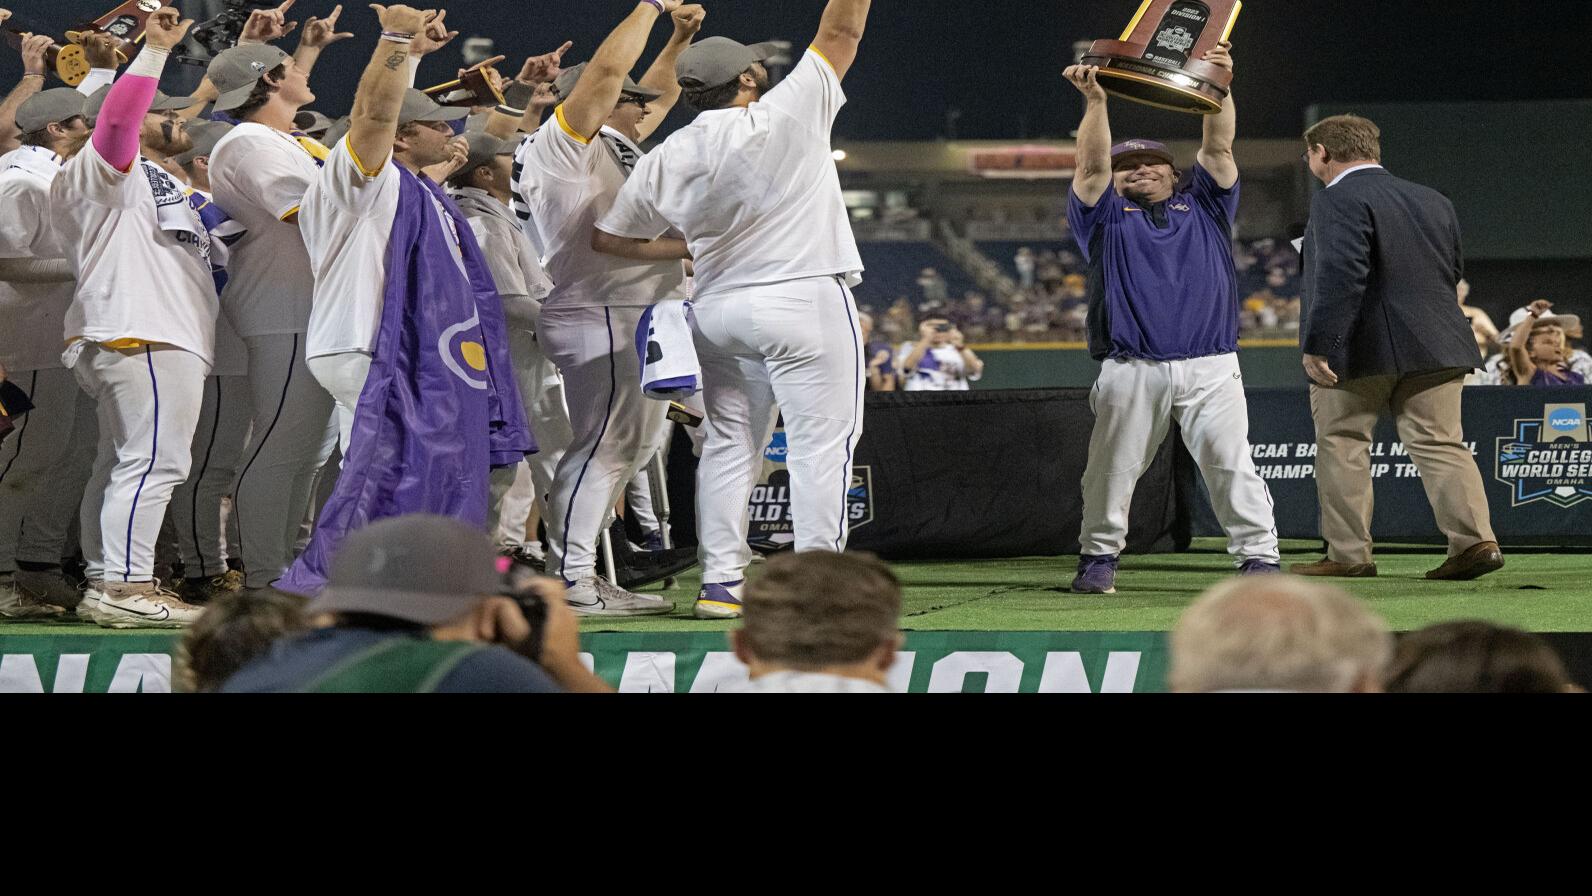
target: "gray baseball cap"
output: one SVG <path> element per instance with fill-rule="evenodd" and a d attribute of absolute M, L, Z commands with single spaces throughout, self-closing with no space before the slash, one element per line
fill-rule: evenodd
<path fill-rule="evenodd" d="M 351 125 L 351 117 L 346 115 L 334 121 L 323 136 L 319 138 L 322 143 L 328 146 L 333 146 L 347 134 Z"/>
<path fill-rule="evenodd" d="M 567 99 L 573 91 L 588 64 L 582 63 L 563 71 L 554 82 L 553 89 L 560 101 Z M 642 86 L 627 76 L 623 82 L 622 93 L 643 97 L 652 101 L 662 96 L 661 92 Z"/>
<path fill-rule="evenodd" d="M 228 111 L 244 104 L 261 78 L 288 59 L 289 55 L 279 48 L 266 44 L 235 46 L 216 56 L 209 64 L 207 75 L 219 93 L 213 105 L 214 111 Z"/>
<path fill-rule="evenodd" d="M 200 157 L 207 157 L 211 155 L 216 145 L 234 126 L 228 122 L 199 120 L 191 124 L 187 129 L 194 146 L 189 150 L 174 157 L 175 161 L 181 165 L 187 165 Z"/>
<path fill-rule="evenodd" d="M 410 88 L 406 91 L 400 111 L 398 122 L 400 126 L 416 121 L 435 122 L 439 121 L 450 122 L 467 117 L 470 111 L 468 107 L 447 107 L 441 106 L 419 89 Z"/>
<path fill-rule="evenodd" d="M 66 121 L 72 118 L 85 115 L 88 99 L 73 88 L 54 88 L 37 93 L 22 104 L 15 114 L 15 123 L 22 133 L 30 133 L 41 129 L 50 124 Z"/>
<path fill-rule="evenodd" d="M 500 139 L 481 131 L 475 132 L 467 132 L 464 136 L 469 148 L 469 153 L 467 161 L 460 171 L 467 172 L 481 166 L 491 164 L 498 156 L 513 155 L 521 142 L 517 138 Z"/>
<path fill-rule="evenodd" d="M 323 114 L 315 111 L 304 110 L 295 114 L 294 125 L 296 129 L 308 135 L 313 136 L 317 133 L 323 133 L 330 129 L 333 124 L 332 120 Z"/>
<path fill-rule="evenodd" d="M 676 66 L 677 83 L 688 89 L 696 89 L 716 87 L 729 83 L 756 64 L 773 57 L 779 52 L 781 46 L 771 41 L 748 46 L 728 38 L 715 36 L 706 38 L 694 44 L 681 53 Z"/>
<path fill-rule="evenodd" d="M 171 111 L 182 111 L 194 105 L 196 100 L 191 96 L 171 97 L 158 90 L 148 112 L 157 113 Z M 105 85 L 88 98 L 84 114 L 92 127 L 95 123 L 99 113 L 113 85 Z"/>
<path fill-rule="evenodd" d="M 347 536 L 334 556 L 325 591 L 305 608 L 308 614 L 337 613 L 371 613 L 429 626 L 448 622 L 468 612 L 482 597 L 502 592 L 497 554 L 487 533 L 460 521 L 438 515 L 414 514 L 376 521 Z"/>

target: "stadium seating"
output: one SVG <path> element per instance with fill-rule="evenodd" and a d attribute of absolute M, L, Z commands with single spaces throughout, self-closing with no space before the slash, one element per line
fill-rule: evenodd
<path fill-rule="evenodd" d="M 927 242 L 892 242 L 860 242 L 859 249 L 866 268 L 863 284 L 856 290 L 859 303 L 866 307 L 885 308 L 898 297 L 905 296 L 916 306 L 923 302 L 922 292 L 916 282 L 923 268 L 935 268 L 946 281 L 948 296 L 954 299 L 977 287 L 973 278 L 958 266 L 935 244 Z"/>

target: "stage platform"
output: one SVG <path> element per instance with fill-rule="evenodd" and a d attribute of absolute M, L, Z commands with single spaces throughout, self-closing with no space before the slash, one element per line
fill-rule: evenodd
<path fill-rule="evenodd" d="M 902 626 L 908 637 L 893 680 L 899 690 L 917 692 L 1153 692 L 1165 690 L 1166 634 L 1189 602 L 1232 570 L 1221 541 L 1199 538 L 1190 552 L 1124 558 L 1115 596 L 1079 596 L 1068 593 L 1075 557 L 894 565 L 907 590 Z M 1391 546 L 1379 551 L 1380 578 L 1340 582 L 1401 632 L 1456 618 L 1486 619 L 1549 635 L 1584 686 L 1592 665 L 1592 630 L 1592 553 L 1510 549 L 1505 570 L 1471 583 L 1428 582 L 1423 573 L 1442 562 L 1441 550 L 1426 546 Z M 105 630 L 88 624 L 0 623 L 0 692 L 156 692 L 168 690 L 174 632 Z M 689 619 L 698 579 L 692 574 L 665 593 L 676 601 L 676 615 L 632 620 L 591 620 L 583 624 L 582 642 L 596 671 L 626 692 L 714 692 L 744 680 L 744 670 L 729 652 L 724 632 L 734 625 Z M 1318 543 L 1286 541 L 1284 563 L 1317 558 Z"/>

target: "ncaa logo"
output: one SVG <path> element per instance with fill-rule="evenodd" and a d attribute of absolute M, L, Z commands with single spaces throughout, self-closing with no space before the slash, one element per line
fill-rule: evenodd
<path fill-rule="evenodd" d="M 781 429 L 775 433 L 770 443 L 765 450 L 765 459 L 774 463 L 786 463 L 788 452 L 787 434 Z"/>
<path fill-rule="evenodd" d="M 1580 429 L 1583 424 L 1583 416 L 1574 408 L 1559 408 L 1551 413 L 1547 421 L 1549 428 L 1556 432 L 1563 433 L 1572 432 Z"/>

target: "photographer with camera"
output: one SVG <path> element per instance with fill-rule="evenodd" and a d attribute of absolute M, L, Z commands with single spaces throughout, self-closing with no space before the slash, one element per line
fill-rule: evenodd
<path fill-rule="evenodd" d="M 930 317 L 920 324 L 918 341 L 904 343 L 900 348 L 897 368 L 905 378 L 902 391 L 968 391 L 971 383 L 981 379 L 985 363 L 970 349 L 965 346 L 963 334 L 945 317 Z"/>
<path fill-rule="evenodd" d="M 377 521 L 347 536 L 334 558 L 326 590 L 305 608 L 308 615 L 321 618 L 324 626 L 276 643 L 270 651 L 232 676 L 220 690 L 231 693 L 288 692 L 393 693 L 504 693 L 609 692 L 613 689 L 581 665 L 576 622 L 558 581 L 520 576 L 505 580 L 499 573 L 498 558 L 490 539 L 478 529 L 447 517 L 417 514 Z"/>

